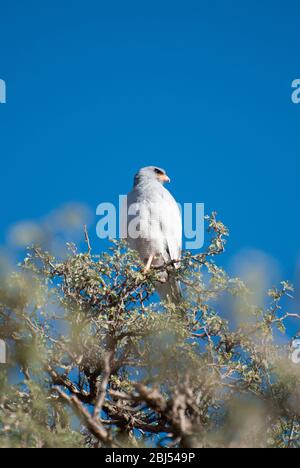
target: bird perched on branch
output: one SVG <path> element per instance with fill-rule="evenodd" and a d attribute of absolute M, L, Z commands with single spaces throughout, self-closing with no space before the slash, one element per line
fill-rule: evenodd
<path fill-rule="evenodd" d="M 128 206 L 128 213 L 127 232 L 129 247 L 137 251 L 145 265 L 146 272 L 152 267 L 162 267 L 166 264 L 170 264 L 174 261 L 173 271 L 179 266 L 175 263 L 180 259 L 182 251 L 182 221 L 181 212 L 178 205 L 173 197 L 170 193 L 164 186 L 165 183 L 170 182 L 165 170 L 155 166 L 150 166 L 140 170 L 135 177 L 134 182 L 134 187 L 127 200 Z M 157 291 L 162 300 L 168 300 L 174 303 L 178 303 L 181 299 L 181 295 L 180 286 L 173 273 L 164 269 L 160 274 L 160 281 L 156 286 Z"/>

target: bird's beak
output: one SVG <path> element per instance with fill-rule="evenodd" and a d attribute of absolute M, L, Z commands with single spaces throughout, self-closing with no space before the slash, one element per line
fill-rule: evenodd
<path fill-rule="evenodd" d="M 171 182 L 170 178 L 166 175 L 165 174 L 161 176 L 160 177 L 161 181 L 164 183 L 169 183 Z"/>

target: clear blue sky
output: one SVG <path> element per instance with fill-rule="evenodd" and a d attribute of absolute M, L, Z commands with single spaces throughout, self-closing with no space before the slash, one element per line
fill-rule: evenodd
<path fill-rule="evenodd" d="M 299 33 L 300 4 L 296 1 L 150 1 L 35 1 L 0 0 L 0 78 L 7 81 L 7 104 L 0 107 L 1 200 L 0 243 L 4 242 L 7 229 L 16 221 L 39 218 L 65 202 L 74 201 L 86 202 L 94 211 L 100 201 L 115 201 L 119 193 L 128 193 L 134 173 L 141 166 L 156 164 L 166 168 L 173 181 L 172 190 L 180 202 L 206 202 L 207 211 L 216 210 L 232 232 L 228 250 L 232 256 L 242 248 L 254 248 L 267 252 L 280 262 L 284 276 L 294 279 L 300 252 L 299 229 L 299 141 L 300 107 L 291 103 L 291 81 L 300 77 Z"/>

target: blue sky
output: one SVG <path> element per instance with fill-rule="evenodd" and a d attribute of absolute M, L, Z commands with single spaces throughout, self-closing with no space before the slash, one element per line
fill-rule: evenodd
<path fill-rule="evenodd" d="M 154 163 L 166 169 L 173 181 L 171 189 L 180 202 L 205 202 L 207 211 L 216 210 L 231 232 L 227 255 L 233 256 L 243 248 L 259 249 L 272 256 L 280 263 L 283 276 L 294 279 L 300 254 L 299 229 L 299 137 L 300 107 L 291 102 L 291 82 L 300 76 L 299 43 L 300 4 L 295 1 L 223 1 L 207 2 L 150 1 L 54 1 L 49 2 L 0 0 L 0 78 L 7 82 L 7 104 L 0 106 L 1 199 L 0 243 L 4 243 L 9 227 L 20 220 L 39 218 L 66 202 L 79 201 L 88 204 L 93 212 L 101 201 L 116 201 L 119 194 L 127 193 L 131 187 L 133 175 L 139 167 Z"/>

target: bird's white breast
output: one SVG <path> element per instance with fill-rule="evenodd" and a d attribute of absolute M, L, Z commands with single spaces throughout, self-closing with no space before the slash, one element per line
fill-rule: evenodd
<path fill-rule="evenodd" d="M 161 185 L 153 187 L 149 186 L 142 189 L 144 190 L 133 190 L 128 197 L 128 238 L 129 246 L 138 251 L 142 259 L 145 260 L 151 255 L 160 256 L 165 261 L 172 259 L 178 259 L 181 253 L 182 223 L 180 211 L 176 202 L 170 193 Z"/>

